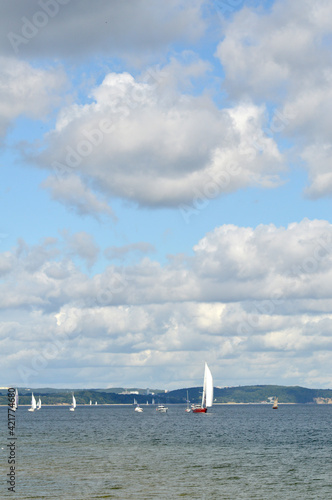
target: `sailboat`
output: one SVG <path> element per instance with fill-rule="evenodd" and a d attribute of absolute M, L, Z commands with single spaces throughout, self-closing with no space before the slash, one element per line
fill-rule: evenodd
<path fill-rule="evenodd" d="M 278 398 L 275 398 L 274 403 L 272 408 L 274 409 L 278 409 Z"/>
<path fill-rule="evenodd" d="M 203 389 L 202 400 L 201 405 L 192 405 L 192 409 L 193 413 L 206 413 L 208 407 L 212 407 L 213 401 L 213 380 L 211 372 L 206 362 L 205 361 L 204 381 L 203 385 Z"/>
<path fill-rule="evenodd" d="M 91 399 L 89 404 L 92 405 L 92 402 Z"/>
<path fill-rule="evenodd" d="M 76 405 L 76 400 L 73 392 L 72 397 L 72 408 L 71 406 L 70 411 L 75 411 Z"/>
<path fill-rule="evenodd" d="M 164 406 L 166 405 L 160 404 L 159 404 L 156 409 L 156 411 L 163 413 L 166 413 L 168 411 L 168 407 Z"/>
<path fill-rule="evenodd" d="M 137 402 L 137 401 L 134 397 L 134 403 L 135 407 L 134 411 L 137 412 L 143 412 L 143 408 L 141 408 Z"/>
<path fill-rule="evenodd" d="M 32 392 L 32 394 L 31 407 L 27 410 L 33 412 L 35 410 L 37 405 L 36 404 L 36 400 L 33 394 Z"/>
<path fill-rule="evenodd" d="M 188 414 L 189 412 L 190 414 L 191 410 L 189 406 L 190 400 L 189 402 L 188 389 L 187 391 L 187 398 L 186 403 L 187 401 L 187 406 L 185 410 Z"/>
<path fill-rule="evenodd" d="M 40 410 L 41 408 L 41 398 L 39 397 L 37 405 L 37 410 Z"/>
<path fill-rule="evenodd" d="M 13 409 L 15 412 L 18 407 L 18 402 L 19 400 L 18 391 L 16 387 L 15 395 L 15 399 Z"/>
<path fill-rule="evenodd" d="M 96 400 L 95 405 L 97 405 L 98 404 Z"/>

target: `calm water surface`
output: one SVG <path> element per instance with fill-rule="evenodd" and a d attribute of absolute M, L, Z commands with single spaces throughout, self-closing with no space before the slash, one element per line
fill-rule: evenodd
<path fill-rule="evenodd" d="M 20 407 L 16 413 L 16 437 L 17 469 L 16 494 L 7 492 L 6 475 L 9 471 L 7 463 L 7 408 L 0 408 L 2 461 L 0 498 L 25 499 L 94 499 L 109 498 L 129 500 L 134 499 L 253 499 L 332 500 L 332 405 L 281 405 L 277 411 L 266 405 L 217 405 L 207 414 L 186 414 L 183 406 L 169 406 L 168 414 L 159 414 L 153 406 L 144 407 L 144 413 L 135 413 L 132 406 L 107 406 L 77 407 L 75 412 L 69 412 L 68 407 L 43 407 L 40 411 L 28 412 L 26 407 Z"/>

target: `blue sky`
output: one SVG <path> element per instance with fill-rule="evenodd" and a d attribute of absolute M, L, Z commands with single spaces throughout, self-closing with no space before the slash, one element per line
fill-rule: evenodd
<path fill-rule="evenodd" d="M 0 329 L 2 385 L 70 387 L 96 387 L 129 386 L 176 388 L 201 384 L 204 362 L 208 362 L 217 385 L 274 384 L 331 387 L 332 307 L 331 144 L 332 72 L 330 19 L 332 8 L 325 0 L 302 1 L 172 0 L 166 3 L 138 0 L 134 3 L 97 0 L 92 8 L 88 0 L 41 0 L 0 6 L 2 27 L 0 95 L 1 170 L 0 277 Z"/>

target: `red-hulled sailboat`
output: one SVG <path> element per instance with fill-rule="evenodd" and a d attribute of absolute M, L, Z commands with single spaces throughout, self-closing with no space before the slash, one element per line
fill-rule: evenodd
<path fill-rule="evenodd" d="M 208 407 L 212 407 L 213 401 L 213 381 L 212 374 L 206 362 L 205 364 L 204 379 L 203 388 L 202 401 L 201 405 L 192 405 L 192 409 L 193 413 L 206 413 Z"/>

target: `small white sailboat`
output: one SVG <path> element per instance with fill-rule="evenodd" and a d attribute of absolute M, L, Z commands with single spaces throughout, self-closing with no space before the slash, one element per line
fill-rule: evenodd
<path fill-rule="evenodd" d="M 205 363 L 204 380 L 203 385 L 203 389 L 202 400 L 201 405 L 192 405 L 192 409 L 193 413 L 206 413 L 208 407 L 212 407 L 213 403 L 213 380 L 211 372 L 206 362 Z"/>
<path fill-rule="evenodd" d="M 15 395 L 15 399 L 13 409 L 15 412 L 18 407 L 18 402 L 19 400 L 18 391 L 16 387 Z"/>
<path fill-rule="evenodd" d="M 274 409 L 278 409 L 278 398 L 275 398 L 274 403 L 272 408 Z"/>
<path fill-rule="evenodd" d="M 39 397 L 37 405 L 37 410 L 40 410 L 41 408 L 41 398 Z"/>
<path fill-rule="evenodd" d="M 98 404 L 96 400 L 95 405 L 97 405 Z"/>
<path fill-rule="evenodd" d="M 37 407 L 36 402 L 36 400 L 33 393 L 32 394 L 31 407 L 27 410 L 31 412 L 35 411 L 36 407 Z"/>
<path fill-rule="evenodd" d="M 168 411 L 168 407 L 165 406 L 161 404 L 157 406 L 156 411 L 163 413 L 166 413 Z"/>
<path fill-rule="evenodd" d="M 92 402 L 91 399 L 89 404 L 92 405 Z"/>
<path fill-rule="evenodd" d="M 137 401 L 134 397 L 134 404 L 135 408 L 134 411 L 137 412 L 143 412 L 143 408 L 141 408 L 137 402 Z"/>
<path fill-rule="evenodd" d="M 152 403 L 150 404 L 155 405 L 155 401 L 153 397 L 152 402 Z"/>
<path fill-rule="evenodd" d="M 76 400 L 73 392 L 72 397 L 72 407 L 68 410 L 72 411 L 75 411 L 76 405 Z"/>
<path fill-rule="evenodd" d="M 187 398 L 186 403 L 187 401 L 187 406 L 185 410 L 185 412 L 190 413 L 191 411 L 190 407 L 189 406 L 190 403 L 188 393 L 188 389 L 187 391 Z"/>

